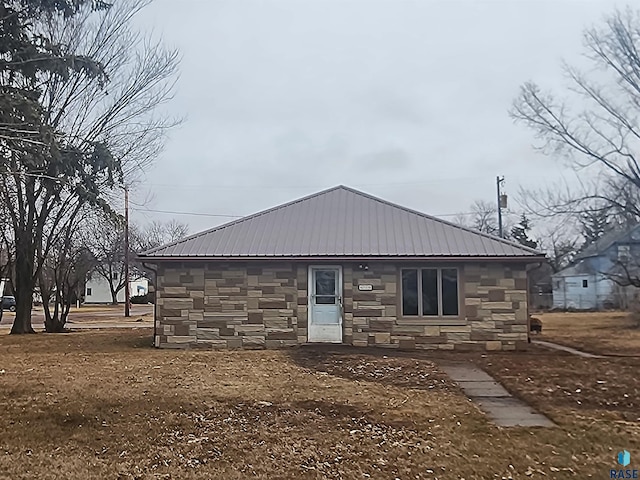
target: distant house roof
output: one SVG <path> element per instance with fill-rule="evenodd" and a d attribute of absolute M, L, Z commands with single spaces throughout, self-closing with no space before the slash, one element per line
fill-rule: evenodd
<path fill-rule="evenodd" d="M 231 222 L 140 254 L 140 258 L 149 260 L 199 258 L 294 258 L 459 257 L 488 258 L 520 258 L 526 260 L 540 260 L 544 255 L 534 250 L 506 240 L 462 227 L 386 201 L 344 186 L 339 186 Z"/>
<path fill-rule="evenodd" d="M 629 235 L 636 230 L 640 231 L 640 224 L 629 227 L 612 229 L 605 233 L 597 240 L 587 247 L 581 252 L 574 257 L 574 262 L 587 258 L 601 255 L 609 248 L 616 243 L 626 240 Z"/>
<path fill-rule="evenodd" d="M 553 278 L 562 277 L 585 276 L 590 276 L 596 273 L 594 269 L 586 262 L 581 261 L 557 272 L 552 275 Z"/>

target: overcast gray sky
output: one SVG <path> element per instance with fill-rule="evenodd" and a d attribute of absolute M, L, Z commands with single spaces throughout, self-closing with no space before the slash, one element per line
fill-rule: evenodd
<path fill-rule="evenodd" d="M 161 34 L 168 44 L 180 48 L 183 58 L 177 93 L 168 110 L 187 119 L 180 127 L 172 131 L 165 150 L 147 176 L 145 186 L 154 196 L 145 209 L 203 214 L 191 215 L 134 212 L 138 221 L 179 219 L 189 224 L 192 233 L 230 220 L 213 214 L 243 216 L 341 183 L 433 215 L 464 213 L 475 199 L 495 199 L 495 175 L 507 176 L 506 193 L 515 194 L 519 186 L 532 187 L 554 181 L 561 172 L 558 163 L 532 150 L 533 136 L 525 127 L 514 125 L 507 112 L 523 81 L 532 80 L 551 88 L 562 87 L 561 59 L 580 65 L 582 29 L 598 22 L 621 2 L 603 1 L 531 1 L 271 0 L 180 0 L 156 0 L 138 19 L 143 28 Z"/>

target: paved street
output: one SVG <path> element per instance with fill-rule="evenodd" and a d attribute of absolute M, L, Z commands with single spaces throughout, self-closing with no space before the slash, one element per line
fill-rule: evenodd
<path fill-rule="evenodd" d="M 133 305 L 131 308 L 131 316 L 128 318 L 124 317 L 124 306 L 121 305 L 117 307 L 107 306 L 90 306 L 80 307 L 80 309 L 72 308 L 67 324 L 67 328 L 125 328 L 148 327 L 153 325 L 153 305 Z M 42 307 L 35 307 L 32 316 L 32 324 L 36 330 L 40 329 L 43 324 L 44 318 Z M 0 328 L 10 328 L 15 318 L 15 314 L 11 312 L 5 311 L 0 322 Z"/>

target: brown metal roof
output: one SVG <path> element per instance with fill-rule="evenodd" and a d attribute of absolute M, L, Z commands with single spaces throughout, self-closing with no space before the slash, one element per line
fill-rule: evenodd
<path fill-rule="evenodd" d="M 245 217 L 140 254 L 145 259 L 216 258 L 309 258 L 429 257 L 540 258 L 542 254 L 518 244 L 462 227 L 386 201 L 344 186 L 338 186 L 256 214 Z"/>

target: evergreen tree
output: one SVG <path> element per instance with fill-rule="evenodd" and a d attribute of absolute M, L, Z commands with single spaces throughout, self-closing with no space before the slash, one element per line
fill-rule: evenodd
<path fill-rule="evenodd" d="M 524 246 L 535 249 L 538 247 L 538 242 L 530 238 L 528 235 L 531 229 L 531 225 L 528 219 L 524 213 L 520 217 L 520 222 L 511 229 L 511 237 L 517 242 Z"/>
<path fill-rule="evenodd" d="M 611 210 L 604 208 L 599 208 L 586 211 L 580 214 L 580 219 L 581 233 L 584 239 L 584 246 L 588 246 L 596 241 L 606 232 L 612 228 L 612 219 Z"/>

